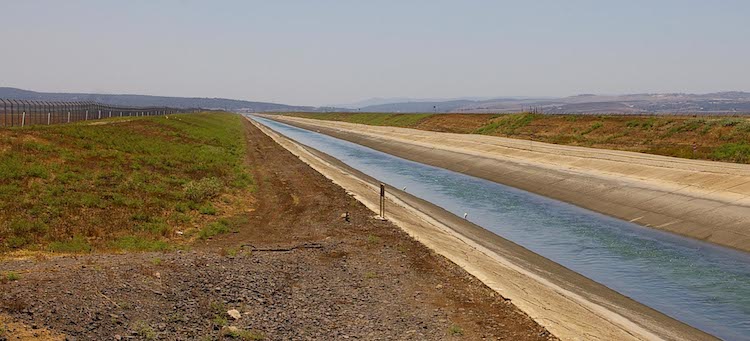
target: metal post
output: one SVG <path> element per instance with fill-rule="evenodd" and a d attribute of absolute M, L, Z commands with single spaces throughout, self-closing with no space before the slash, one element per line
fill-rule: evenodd
<path fill-rule="evenodd" d="M 10 106 L 10 113 L 11 111 L 10 118 L 10 125 L 13 126 L 14 124 L 14 104 L 13 100 L 9 100 Z"/>
<path fill-rule="evenodd" d="M 385 219 L 385 187 L 383 183 L 381 183 L 380 186 L 380 217 L 383 219 Z"/>
<path fill-rule="evenodd" d="M 3 106 L 3 125 L 1 126 L 7 126 L 6 120 L 7 118 L 7 106 L 5 100 L 1 99 L 0 98 L 0 102 L 2 102 Z"/>

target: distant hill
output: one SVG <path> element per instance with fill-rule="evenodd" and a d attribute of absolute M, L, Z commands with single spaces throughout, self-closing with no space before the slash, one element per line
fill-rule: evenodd
<path fill-rule="evenodd" d="M 499 98 L 483 100 L 465 100 L 402 102 L 373 105 L 358 108 L 363 112 L 449 112 L 478 113 L 515 112 L 533 109 L 544 112 L 561 114 L 568 113 L 606 113 L 635 114 L 660 113 L 669 114 L 673 113 L 696 114 L 750 114 L 750 92 L 719 92 L 706 94 L 684 94 L 680 93 L 662 94 L 595 95 L 588 94 L 559 98 Z"/>
<path fill-rule="evenodd" d="M 275 103 L 259 102 L 218 98 L 198 98 L 172 97 L 141 95 L 119 94 L 60 93 L 49 93 L 37 92 L 7 87 L 0 87 L 0 98 L 9 99 L 51 101 L 92 101 L 111 105 L 136 107 L 159 106 L 182 108 L 220 109 L 242 111 L 314 111 L 315 107 L 303 106 L 293 106 Z"/>

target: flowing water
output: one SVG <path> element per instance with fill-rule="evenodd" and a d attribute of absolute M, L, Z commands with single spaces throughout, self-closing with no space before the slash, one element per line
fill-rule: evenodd
<path fill-rule="evenodd" d="M 439 168 L 406 160 L 346 141 L 262 118 L 252 117 L 270 128 L 296 141 L 324 152 L 381 181 L 429 201 L 459 216 L 468 213 L 468 219 L 486 229 L 674 318 L 726 340 L 750 340 L 750 254 L 745 253 L 647 228 L 625 221 L 606 216 L 562 202 L 485 180 Z"/>

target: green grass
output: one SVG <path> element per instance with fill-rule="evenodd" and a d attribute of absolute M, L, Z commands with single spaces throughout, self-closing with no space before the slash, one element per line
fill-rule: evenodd
<path fill-rule="evenodd" d="M 1 278 L 8 282 L 17 281 L 21 278 L 19 274 L 15 272 L 11 271 L 7 272 Z"/>
<path fill-rule="evenodd" d="M 215 316 L 213 320 L 212 321 L 213 324 L 220 327 L 226 326 L 228 324 L 228 320 L 225 317 L 221 316 Z"/>
<path fill-rule="evenodd" d="M 205 223 L 220 217 L 213 205 L 226 194 L 254 191 L 254 180 L 245 161 L 246 146 L 242 118 L 238 115 L 223 113 L 199 113 L 161 117 L 148 117 L 126 120 L 106 120 L 112 124 L 90 125 L 85 123 L 0 129 L 0 252 L 21 248 L 44 249 L 61 252 L 86 252 L 100 248 L 162 248 L 127 239 L 171 241 L 175 237 L 172 232 L 180 226 Z"/>
<path fill-rule="evenodd" d="M 51 242 L 48 246 L 48 250 L 53 252 L 74 253 L 86 253 L 91 252 L 92 248 L 86 239 L 81 236 L 75 236 L 71 239 L 66 241 L 55 241 Z"/>
<path fill-rule="evenodd" d="M 490 135 L 500 132 L 507 135 L 511 135 L 515 134 L 516 130 L 526 126 L 543 115 L 538 114 L 528 113 L 521 113 L 519 114 L 501 115 L 498 117 L 493 119 L 486 125 L 479 128 L 473 133 L 477 134 Z"/>
<path fill-rule="evenodd" d="M 750 144 L 743 142 L 741 143 L 730 143 L 724 144 L 715 149 L 711 155 L 711 159 L 734 162 L 741 163 L 750 163 Z"/>
<path fill-rule="evenodd" d="M 464 331 L 463 330 L 460 326 L 454 325 L 453 325 L 449 327 L 448 334 L 452 336 L 460 336 L 464 335 Z"/>
<path fill-rule="evenodd" d="M 207 239 L 221 234 L 227 233 L 231 231 L 230 226 L 226 222 L 222 221 L 218 221 L 210 223 L 202 229 L 200 230 L 199 234 L 199 238 L 203 239 Z"/>
<path fill-rule="evenodd" d="M 152 340 L 156 339 L 157 335 L 156 331 L 150 326 L 146 322 L 140 321 L 134 324 L 134 328 L 136 335 L 143 339 L 148 340 Z"/>
<path fill-rule="evenodd" d="M 230 338 L 242 340 L 244 341 L 263 340 L 265 339 L 265 334 L 257 331 L 251 330 L 244 330 L 238 329 L 234 330 L 230 328 L 227 328 L 222 331 L 222 335 Z"/>
<path fill-rule="evenodd" d="M 371 234 L 367 236 L 367 242 L 370 244 L 379 244 L 381 240 L 379 237 Z"/>
<path fill-rule="evenodd" d="M 586 135 L 604 126 L 602 122 L 594 122 L 591 126 L 582 132 L 581 131 L 581 135 Z"/>

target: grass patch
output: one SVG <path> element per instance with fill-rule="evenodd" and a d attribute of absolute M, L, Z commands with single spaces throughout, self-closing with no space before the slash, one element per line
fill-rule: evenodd
<path fill-rule="evenodd" d="M 460 336 L 464 335 L 464 332 L 462 328 L 461 327 L 456 325 L 451 325 L 448 330 L 448 334 L 451 336 Z"/>
<path fill-rule="evenodd" d="M 201 206 L 200 206 L 198 210 L 200 214 L 205 215 L 215 215 L 217 214 L 217 210 L 213 205 L 209 204 Z"/>
<path fill-rule="evenodd" d="M 233 328 L 226 328 L 221 331 L 223 336 L 244 341 L 263 340 L 265 339 L 265 334 L 257 331 L 251 330 L 244 330 Z"/>
<path fill-rule="evenodd" d="M 374 245 L 380 243 L 381 239 L 377 236 L 370 234 L 369 236 L 368 234 L 367 240 L 368 244 Z"/>
<path fill-rule="evenodd" d="M 743 142 L 741 143 L 730 143 L 724 144 L 719 147 L 711 153 L 711 158 L 715 160 L 732 162 L 743 163 L 750 163 L 750 144 Z"/>
<path fill-rule="evenodd" d="M 191 181 L 184 185 L 184 191 L 187 199 L 197 202 L 202 202 L 208 199 L 211 199 L 219 195 L 224 187 L 223 183 L 217 177 L 207 177 L 196 181 Z"/>
<path fill-rule="evenodd" d="M 499 133 L 506 135 L 514 135 L 518 129 L 525 127 L 535 120 L 541 117 L 543 115 L 530 113 L 521 113 L 519 114 L 503 115 L 491 120 L 490 122 L 474 131 L 475 134 L 492 135 Z"/>
<path fill-rule="evenodd" d="M 219 327 L 223 327 L 227 325 L 228 325 L 228 321 L 225 317 L 221 316 L 215 316 L 213 320 L 212 318 L 212 324 Z"/>
<path fill-rule="evenodd" d="M 221 249 L 221 255 L 222 255 L 228 258 L 233 259 L 237 257 L 240 251 L 240 248 L 234 247 L 232 248 Z"/>
<path fill-rule="evenodd" d="M 150 326 L 146 323 L 142 321 L 140 321 L 135 324 L 133 328 L 136 333 L 136 335 L 143 339 L 148 340 L 152 340 L 156 339 L 157 335 L 156 331 Z"/>
<path fill-rule="evenodd" d="M 12 271 L 9 271 L 2 275 L 1 279 L 5 282 L 11 282 L 20 280 L 21 276 L 16 272 Z"/>
<path fill-rule="evenodd" d="M 210 223 L 202 229 L 200 231 L 198 235 L 200 239 L 206 239 L 222 234 L 227 233 L 231 231 L 230 227 L 227 222 L 223 221 L 219 221 Z"/>
<path fill-rule="evenodd" d="M 175 238 L 173 231 L 186 229 L 193 224 L 204 224 L 220 214 L 213 205 L 224 195 L 250 194 L 254 188 L 254 180 L 245 159 L 246 147 L 243 119 L 238 114 L 204 113 L 132 118 L 126 121 L 113 119 L 111 124 L 89 125 L 83 123 L 0 129 L 0 203 L 0 252 L 32 246 L 59 252 L 84 252 L 112 247 L 125 250 L 163 248 L 150 240 L 160 240 L 165 243 Z M 148 235 L 144 237 L 117 238 L 124 235 Z M 148 243 L 137 242 L 133 238 L 144 238 Z M 204 216 L 193 214 L 194 209 Z"/>
<path fill-rule="evenodd" d="M 80 236 L 74 236 L 71 240 L 65 241 L 55 241 L 51 242 L 48 246 L 48 250 L 53 252 L 70 253 L 87 253 L 92 251 L 92 247 L 84 237 Z"/>
<path fill-rule="evenodd" d="M 582 132 L 581 131 L 581 135 L 586 135 L 604 126 L 602 122 L 594 122 L 591 126 Z"/>

